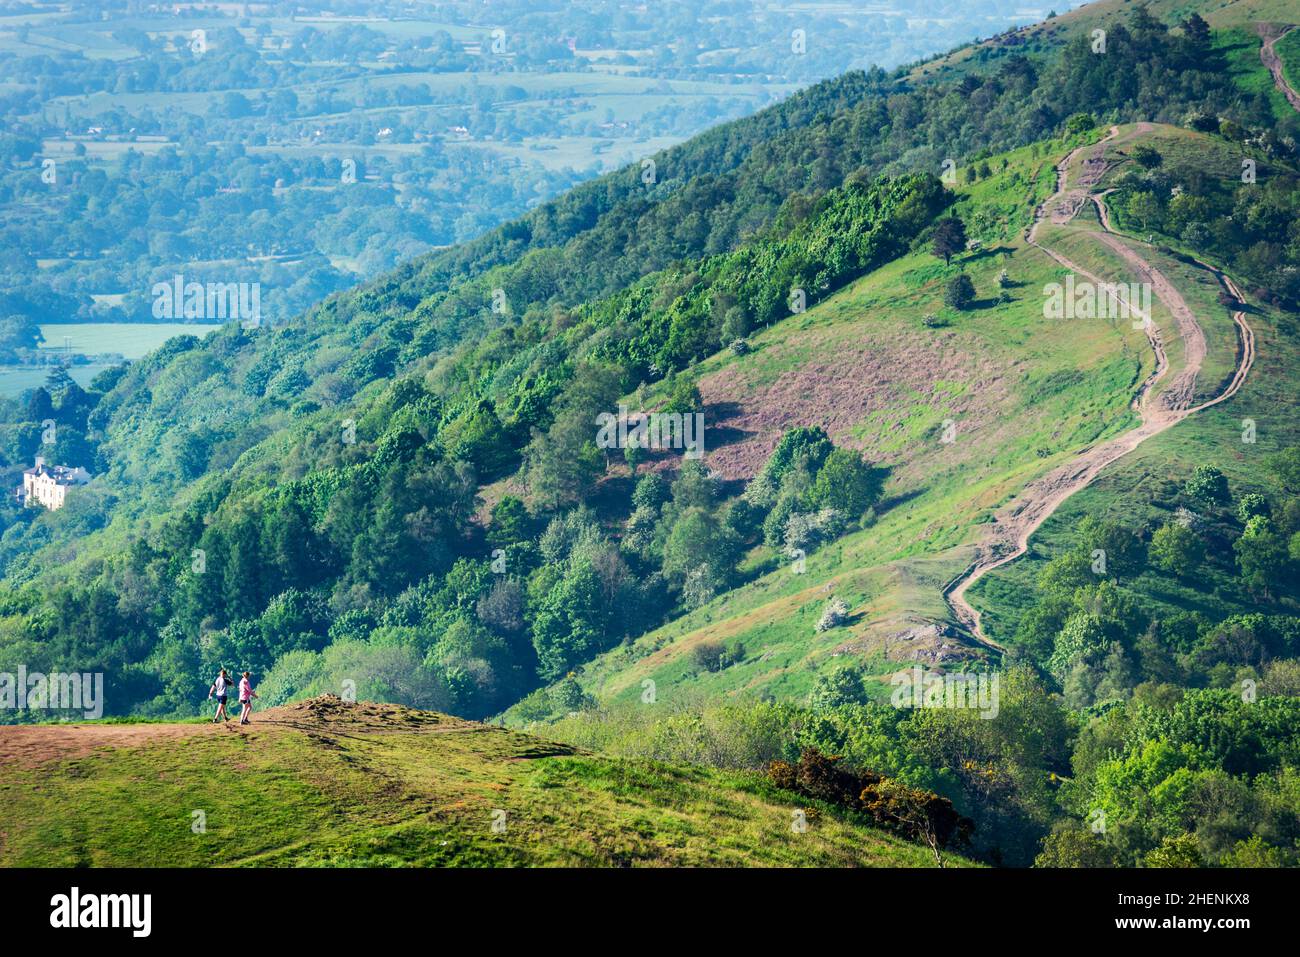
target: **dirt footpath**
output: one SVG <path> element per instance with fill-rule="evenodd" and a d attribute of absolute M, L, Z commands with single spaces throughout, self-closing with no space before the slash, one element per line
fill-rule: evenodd
<path fill-rule="evenodd" d="M 369 702 L 345 702 L 333 695 L 326 695 L 253 713 L 251 724 L 241 727 L 235 717 L 221 725 L 210 723 L 77 723 L 13 726 L 0 726 L 0 767 L 30 768 L 53 761 L 84 757 L 102 749 L 143 747 L 162 741 L 214 735 L 245 734 L 289 729 L 313 735 L 345 736 L 360 732 L 409 734 L 495 732 L 500 728 L 433 712 L 421 711 L 399 705 Z"/>
<path fill-rule="evenodd" d="M 55 725 L 0 726 L 0 767 L 32 767 L 52 761 L 83 757 L 101 749 L 140 747 L 161 740 L 173 740 L 198 735 L 218 733 L 222 730 L 211 724 L 164 724 L 144 723 L 134 724 L 71 724 Z"/>
<path fill-rule="evenodd" d="M 1300 112 L 1300 93 L 1290 86 L 1285 75 L 1282 62 L 1275 50 L 1275 43 L 1297 27 L 1291 26 L 1281 28 L 1270 24 L 1258 24 L 1259 32 L 1264 41 L 1261 51 L 1261 60 L 1272 75 L 1276 86 L 1288 100 L 1293 108 Z"/>
<path fill-rule="evenodd" d="M 1151 436 L 1161 433 L 1195 412 L 1228 399 L 1240 389 L 1255 359 L 1254 335 L 1240 310 L 1232 315 L 1239 334 L 1237 368 L 1229 384 L 1214 399 L 1190 408 L 1197 375 L 1206 353 L 1205 335 L 1179 291 L 1135 249 L 1112 232 L 1103 197 L 1092 193 L 1106 167 L 1102 159 L 1105 143 L 1115 141 L 1119 130 L 1113 127 L 1084 163 L 1079 184 L 1071 188 L 1068 183 L 1071 166 L 1083 147 L 1072 152 L 1058 165 L 1057 192 L 1038 209 L 1026 240 L 1064 266 L 1096 283 L 1101 280 L 1036 239 L 1039 225 L 1046 220 L 1064 226 L 1089 200 L 1097 206 L 1102 230 L 1095 237 L 1122 257 L 1151 286 L 1156 297 L 1169 309 L 1185 345 L 1185 366 L 1157 403 L 1150 401 L 1155 386 L 1169 368 L 1159 328 L 1148 322 L 1145 331 L 1156 355 L 1156 369 L 1141 386 L 1133 404 L 1142 421 L 1138 427 L 1114 439 L 1081 450 L 1075 458 L 1026 486 L 1012 501 L 994 516 L 970 566 L 945 589 L 945 598 L 953 614 L 982 645 L 999 650 L 1006 650 L 982 631 L 979 614 L 964 597 L 969 587 L 989 572 L 1016 559 L 1027 551 L 1029 538 L 1067 498 L 1089 485 L 1106 466 L 1121 458 Z M 1238 301 L 1242 295 L 1231 279 L 1199 260 Z M 1151 125 L 1141 123 L 1133 133 L 1140 133 Z"/>

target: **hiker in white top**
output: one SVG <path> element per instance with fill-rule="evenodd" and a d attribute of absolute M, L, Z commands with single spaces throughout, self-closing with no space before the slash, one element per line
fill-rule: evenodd
<path fill-rule="evenodd" d="M 252 706 L 251 699 L 259 696 L 251 689 L 250 673 L 246 671 L 242 675 L 239 685 L 239 699 L 242 706 L 240 721 L 241 725 L 249 724 Z"/>
<path fill-rule="evenodd" d="M 226 670 L 222 668 L 210 688 L 209 693 L 209 701 L 215 696 L 218 703 L 216 714 L 213 720 L 214 723 L 228 720 L 229 716 L 226 707 L 228 691 L 235 684 L 229 676 Z"/>

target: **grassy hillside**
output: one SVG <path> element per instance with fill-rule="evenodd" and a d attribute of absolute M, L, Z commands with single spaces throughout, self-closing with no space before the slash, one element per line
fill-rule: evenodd
<path fill-rule="evenodd" d="M 60 725 L 13 730 L 0 739 L 6 770 L 0 789 L 0 866 L 933 866 L 930 851 L 867 826 L 850 813 L 778 790 L 759 776 L 597 756 L 521 734 L 392 705 L 345 705 L 334 697 L 260 713 L 249 729 L 193 724 Z M 805 809 L 807 830 L 792 828 L 794 810 Z"/>
<path fill-rule="evenodd" d="M 1291 88 L 1300 90 L 1300 31 L 1292 30 L 1276 42 L 1275 50 L 1283 63 L 1284 73 Z"/>
<path fill-rule="evenodd" d="M 783 700 L 803 700 L 819 675 L 850 658 L 884 680 L 909 661 L 956 664 L 984 654 L 960 637 L 940 595 L 941 587 L 967 564 L 982 522 L 1029 482 L 1085 447 L 1136 425 L 1129 400 L 1154 363 L 1143 334 L 1125 320 L 1048 320 L 1043 317 L 1043 288 L 1066 277 L 1064 268 L 1022 238 L 1034 208 L 1053 188 L 1053 167 L 1068 145 L 1057 141 L 990 160 L 997 173 L 975 184 L 958 186 L 955 211 L 967 221 L 988 224 L 979 250 L 957 257 L 949 268 L 925 252 L 902 257 L 808 311 L 753 337 L 753 350 L 740 357 L 723 352 L 700 363 L 700 387 L 707 403 L 730 410 L 721 424 L 742 438 L 711 453 L 710 463 L 729 477 L 750 479 L 785 429 L 816 424 L 891 471 L 875 524 L 808 555 L 800 575 L 786 559 L 741 588 L 576 670 L 576 680 L 603 705 L 635 704 L 647 678 L 673 701 L 715 701 L 719 695 L 772 695 Z M 1217 391 L 1235 364 L 1236 334 L 1229 314 L 1214 297 L 1218 286 L 1171 256 L 1152 252 L 1155 265 L 1178 282 L 1201 321 L 1209 347 L 1198 383 L 1199 400 Z M 1197 155 L 1207 170 L 1230 159 L 1224 143 L 1171 127 L 1125 127 L 1109 149 L 1118 176 L 1136 143 L 1156 144 L 1176 165 L 1179 146 Z M 1098 222 L 1082 214 L 1070 226 L 1045 228 L 1039 238 L 1105 279 L 1128 282 L 1139 279 L 1116 254 L 1090 237 Z M 969 313 L 947 309 L 942 302 L 943 281 L 962 270 L 973 277 L 983 302 Z M 1166 307 L 1156 299 L 1152 322 L 1166 330 L 1171 382 L 1183 366 L 1182 344 Z M 850 626 L 817 634 L 813 628 L 832 594 L 849 602 Z M 734 649 L 733 663 L 718 673 L 699 667 L 693 649 L 715 641 Z M 1295 440 L 1280 402 L 1269 451 Z M 507 720 L 527 722 L 540 716 L 534 699 L 507 713 Z M 954 442 L 941 442 L 944 420 L 957 424 Z M 949 325 L 931 330 L 922 320 L 936 315 Z M 997 276 L 1005 268 L 1012 285 L 1000 290 Z M 873 693 L 883 699 L 889 688 L 879 683 Z"/>
<path fill-rule="evenodd" d="M 1148 439 L 1063 504 L 1029 539 L 1029 554 L 982 577 L 969 594 L 987 633 L 1010 651 L 1001 656 L 979 647 L 943 601 L 943 587 L 973 559 L 990 516 L 1012 507 L 1031 481 L 1138 422 L 1129 402 L 1152 370 L 1152 348 L 1128 321 L 1044 319 L 1045 284 L 1066 275 L 1049 250 L 1106 281 L 1137 282 L 1156 274 L 1174 290 L 1156 298 L 1152 314 L 1168 364 L 1147 402 L 1200 404 L 1221 394 L 1245 355 L 1222 284 L 1203 264 L 1209 234 L 1177 227 L 1177 203 L 1153 212 L 1131 200 L 1155 178 L 1175 197 L 1193 183 L 1223 183 L 1207 204 L 1254 198 L 1253 183 L 1234 189 L 1242 153 L 1219 137 L 1147 122 L 1093 135 L 1067 154 L 1063 196 L 1087 175 L 1106 212 L 1109 234 L 1091 201 L 1058 225 L 1048 203 L 1033 246 L 1022 235 L 1072 142 L 990 158 L 991 177 L 959 187 L 955 211 L 968 223 L 988 223 L 977 249 L 957 256 L 949 270 L 925 255 L 904 256 L 809 310 L 756 335 L 749 353 L 715 355 L 701 364 L 700 391 L 725 409 L 738 439 L 713 453 L 715 467 L 751 480 L 783 430 L 817 424 L 891 471 L 872 524 L 809 553 L 804 561 L 751 555 L 757 577 L 672 623 L 606 653 L 504 713 L 506 722 L 621 754 L 710 754 L 726 740 L 780 727 L 863 765 L 947 794 L 979 821 L 976 840 L 991 859 L 1027 863 L 1041 846 L 1041 862 L 1079 861 L 1072 823 L 1103 807 L 1123 824 L 1093 847 L 1097 862 L 1143 863 L 1172 841 L 1190 850 L 1185 862 L 1283 864 L 1291 839 L 1287 749 L 1296 718 L 1288 658 L 1294 655 L 1296 595 L 1284 558 L 1271 588 L 1245 579 L 1235 553 L 1245 520 L 1232 512 L 1253 497 L 1287 536 L 1294 524 L 1294 478 L 1279 477 L 1272 456 L 1297 443 L 1294 315 L 1251 295 L 1243 307 L 1257 353 L 1241 391 Z M 1050 714 L 1069 707 L 1068 759 L 1018 750 L 1046 718 L 1004 717 L 984 727 L 952 714 L 902 715 L 890 705 L 890 678 L 915 664 L 948 672 L 979 671 L 998 662 L 1030 662 L 1060 697 L 1035 684 L 1024 693 Z M 1181 825 L 1161 824 L 1131 810 L 1190 773 L 1205 797 L 1228 766 L 1237 768 L 1232 801 L 1254 832 L 1174 801 Z M 983 307 L 946 315 L 938 295 L 946 272 L 962 270 L 980 291 L 999 288 L 1002 267 L 1011 282 Z M 1153 546 L 1156 530 L 1181 523 L 1186 512 L 1207 557 L 1167 565 Z M 1229 758 L 1215 728 L 1238 721 L 1276 722 L 1282 737 Z M 1115 542 L 1130 534 L 1142 558 L 1122 566 L 1117 545 L 1109 581 L 1087 574 L 1087 557 L 1103 525 Z M 1089 657 L 1065 659 L 1072 607 L 1077 621 L 1121 622 Z M 1219 505 L 1196 498 L 1185 483 L 1199 468 L 1221 469 L 1229 496 Z M 1260 191 L 1286 195 L 1294 171 L 1256 155 Z M 1008 775 L 1007 796 L 993 801 L 1016 825 L 992 810 L 984 766 Z M 1237 714 L 1240 682 L 1265 689 L 1267 706 Z M 1149 785 L 1120 785 L 1121 776 L 1162 754 Z M 834 596 L 848 603 L 838 627 L 815 628 Z M 1181 322 L 1174 303 L 1186 304 L 1204 342 L 1203 357 Z M 1218 249 L 1234 267 L 1252 268 L 1230 244 Z M 943 418 L 959 423 L 953 443 L 938 441 Z M 956 377 L 943 359 L 957 354 L 964 374 Z M 1198 369 L 1185 395 L 1178 382 Z M 1082 554 L 1083 575 L 1068 571 Z"/>

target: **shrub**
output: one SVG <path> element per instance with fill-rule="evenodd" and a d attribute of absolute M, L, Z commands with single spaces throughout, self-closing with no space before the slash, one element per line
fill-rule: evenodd
<path fill-rule="evenodd" d="M 1074 664 L 1081 661 L 1092 663 L 1100 653 L 1107 649 L 1116 637 L 1114 623 L 1098 615 L 1083 610 L 1070 616 L 1056 636 L 1054 650 L 1048 662 L 1048 669 L 1059 677 L 1064 676 Z"/>
<path fill-rule="evenodd" d="M 1261 514 L 1249 519 L 1242 534 L 1233 545 L 1244 580 L 1249 588 L 1270 597 L 1273 585 L 1285 579 L 1289 560 L 1288 543 L 1273 527 L 1269 519 Z"/>
<path fill-rule="evenodd" d="M 1176 575 L 1185 576 L 1198 566 L 1204 558 L 1205 548 L 1203 540 L 1189 528 L 1175 522 L 1163 526 L 1154 533 L 1149 546 L 1148 553 L 1152 561 L 1158 568 Z"/>
<path fill-rule="evenodd" d="M 848 519 L 856 521 L 878 498 L 882 489 L 882 478 L 880 472 L 869 465 L 858 452 L 838 447 L 827 456 L 814 481 L 810 496 L 814 503 L 826 508 L 835 509 Z"/>
<path fill-rule="evenodd" d="M 1078 523 L 1078 529 L 1081 545 L 1094 558 L 1104 558 L 1104 565 L 1099 566 L 1099 575 L 1124 577 L 1137 574 L 1144 560 L 1142 544 L 1134 533 L 1121 525 L 1087 516 Z"/>
<path fill-rule="evenodd" d="M 1261 494 L 1251 493 L 1241 497 L 1238 503 L 1237 512 L 1237 517 L 1243 524 L 1248 523 L 1250 519 L 1256 516 L 1263 516 L 1268 517 L 1270 513 L 1270 507 L 1268 501 Z"/>
<path fill-rule="evenodd" d="M 287 703 L 299 697 L 303 697 L 319 676 L 320 668 L 320 655 L 306 650 L 294 650 L 284 653 L 279 657 L 258 686 L 258 693 L 263 707 L 271 707 Z"/>
<path fill-rule="evenodd" d="M 771 547 L 778 547 L 784 544 L 786 537 L 787 521 L 795 515 L 798 507 L 798 500 L 793 496 L 784 496 L 777 500 L 768 513 L 762 524 L 763 537 L 764 543 Z"/>
<path fill-rule="evenodd" d="M 1207 501 L 1218 502 L 1227 502 L 1230 496 L 1226 478 L 1220 470 L 1212 466 L 1200 465 L 1195 468 L 1192 475 L 1185 484 L 1185 491 L 1190 496 Z"/>
<path fill-rule="evenodd" d="M 669 486 L 661 476 L 656 473 L 652 472 L 642 477 L 637 483 L 632 498 L 634 508 L 648 508 L 657 511 L 670 497 Z"/>
<path fill-rule="evenodd" d="M 856 809 L 859 796 L 866 785 L 878 783 L 881 777 L 871 772 L 855 773 L 844 767 L 839 756 L 826 756 L 813 747 L 802 751 L 796 770 L 796 790 L 807 796 L 846 808 Z"/>
<path fill-rule="evenodd" d="M 863 702 L 867 695 L 861 671 L 855 667 L 841 667 L 818 675 L 815 680 L 808 704 L 815 710 L 832 708 L 848 704 L 858 704 Z"/>
<path fill-rule="evenodd" d="M 849 609 L 847 604 L 841 599 L 834 596 L 829 602 L 826 609 L 817 624 L 815 629 L 818 633 L 826 631 L 832 628 L 841 626 L 847 620 Z"/>
<path fill-rule="evenodd" d="M 956 844 L 968 843 L 973 830 L 973 822 L 958 813 L 951 801 L 934 793 L 911 787 L 895 779 L 883 778 L 865 787 L 858 798 L 862 808 L 880 824 L 914 840 L 919 840 L 931 849 L 938 864 L 942 866 L 941 849 Z"/>
<path fill-rule="evenodd" d="M 691 655 L 694 663 L 699 670 L 716 673 L 738 662 L 743 656 L 743 646 L 738 646 L 734 649 L 728 648 L 723 642 L 716 640 L 708 640 L 699 643 L 693 647 Z"/>
<path fill-rule="evenodd" d="M 1168 837 L 1163 840 L 1160 846 L 1147 853 L 1143 859 L 1142 866 L 1150 868 L 1190 868 L 1203 866 L 1204 862 L 1197 845 L 1196 838 L 1189 833 L 1173 837 Z"/>
<path fill-rule="evenodd" d="M 1278 479 L 1283 488 L 1294 494 L 1300 494 L 1300 446 L 1291 446 L 1270 456 L 1266 461 L 1266 466 Z"/>
<path fill-rule="evenodd" d="M 524 615 L 525 600 L 522 588 L 519 583 L 511 579 L 502 578 L 493 585 L 491 591 L 479 598 L 476 605 L 477 618 L 486 626 L 501 634 L 516 634 L 523 630 L 525 624 Z"/>
<path fill-rule="evenodd" d="M 774 760 L 769 765 L 767 771 L 769 779 L 776 787 L 789 791 L 797 791 L 797 769 L 795 765 L 783 760 Z"/>
<path fill-rule="evenodd" d="M 801 461 L 805 461 L 809 469 L 815 473 L 835 447 L 823 429 L 817 426 L 795 428 L 785 432 L 759 474 L 777 488 L 784 475 Z"/>
<path fill-rule="evenodd" d="M 676 377 L 670 385 L 668 401 L 661 411 L 671 413 L 693 414 L 703 410 L 703 400 L 695 382 L 683 375 Z"/>
<path fill-rule="evenodd" d="M 735 533 L 743 542 L 750 542 L 756 537 L 762 526 L 763 516 L 761 509 L 745 498 L 741 497 L 731 500 L 723 509 L 724 524 Z"/>
<path fill-rule="evenodd" d="M 682 586 L 682 602 L 685 608 L 691 610 L 704 606 L 713 600 L 724 586 L 724 582 L 720 580 L 710 563 L 702 563 L 686 573 Z"/>
<path fill-rule="evenodd" d="M 1158 150 L 1146 145 L 1139 145 L 1134 150 L 1132 155 L 1134 160 L 1145 169 L 1151 170 L 1156 168 L 1163 164 L 1163 157 Z"/>
<path fill-rule="evenodd" d="M 788 552 L 797 549 L 806 550 L 838 536 L 843 531 L 844 523 L 842 514 L 835 508 L 824 508 L 814 513 L 796 513 L 789 516 L 786 521 L 783 542 Z"/>
<path fill-rule="evenodd" d="M 768 778 L 776 786 L 820 801 L 869 815 L 876 824 L 914 840 L 922 840 L 932 851 L 942 867 L 941 848 L 968 843 L 974 828 L 974 822 L 958 813 L 951 801 L 933 792 L 915 788 L 868 770 L 854 770 L 841 763 L 841 758 L 824 754 L 815 748 L 803 749 L 797 764 L 779 760 L 771 762 L 767 769 Z"/>
<path fill-rule="evenodd" d="M 1220 861 L 1221 866 L 1232 868 L 1278 868 L 1287 866 L 1286 856 L 1280 848 L 1268 845 L 1260 835 L 1256 834 L 1249 838 L 1239 841 Z"/>
<path fill-rule="evenodd" d="M 967 234 L 964 224 L 960 219 L 953 217 L 946 217 L 937 222 L 934 230 L 931 249 L 932 254 L 938 258 L 944 259 L 946 265 L 950 264 L 952 256 L 965 250 L 967 242 Z"/>
<path fill-rule="evenodd" d="M 551 691 L 552 700 L 556 706 L 565 711 L 578 711 L 590 706 L 595 701 L 583 689 L 573 674 L 569 674 L 564 679 L 557 683 Z"/>
<path fill-rule="evenodd" d="M 1095 128 L 1096 124 L 1095 118 L 1089 113 L 1083 112 L 1079 112 L 1074 114 L 1067 119 L 1065 126 L 1066 132 L 1070 134 L 1076 134 Z"/>
<path fill-rule="evenodd" d="M 528 723 L 546 720 L 554 713 L 554 701 L 547 688 L 538 688 L 522 699 L 514 706 L 514 710 L 520 719 Z"/>
<path fill-rule="evenodd" d="M 949 280 L 945 287 L 944 298 L 945 304 L 955 309 L 964 310 L 973 302 L 976 292 L 974 285 L 969 276 L 963 273 Z"/>
<path fill-rule="evenodd" d="M 1117 866 L 1114 851 L 1097 835 L 1075 824 L 1058 828 L 1043 838 L 1041 851 L 1034 860 L 1033 866 L 1037 868 L 1108 868 Z"/>

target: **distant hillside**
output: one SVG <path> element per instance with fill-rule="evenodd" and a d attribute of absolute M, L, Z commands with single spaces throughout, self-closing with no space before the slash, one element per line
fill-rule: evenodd
<path fill-rule="evenodd" d="M 1093 31 L 1110 29 L 1140 8 L 1145 8 L 1154 19 L 1166 24 L 1177 24 L 1194 14 L 1201 16 L 1213 29 L 1221 31 L 1253 31 L 1260 22 L 1293 23 L 1300 17 L 1292 0 L 1129 0 L 1096 0 L 1036 23 L 1011 29 L 974 44 L 969 44 L 942 56 L 928 59 L 911 70 L 908 77 L 914 80 L 933 79 L 942 75 L 987 69 L 988 64 L 1011 54 L 1040 55 L 1060 50 L 1070 43 L 1083 39 L 1093 42 Z"/>
<path fill-rule="evenodd" d="M 931 851 L 868 826 L 851 813 L 779 790 L 753 773 L 733 773 L 601 757 L 519 733 L 392 705 L 344 704 L 334 697 L 258 713 L 250 728 L 146 724 L 55 725 L 9 730 L 0 739 L 6 774 L 0 785 L 0 866 L 728 866 L 933 867 Z M 963 859 L 945 854 L 946 866 L 962 866 Z"/>

